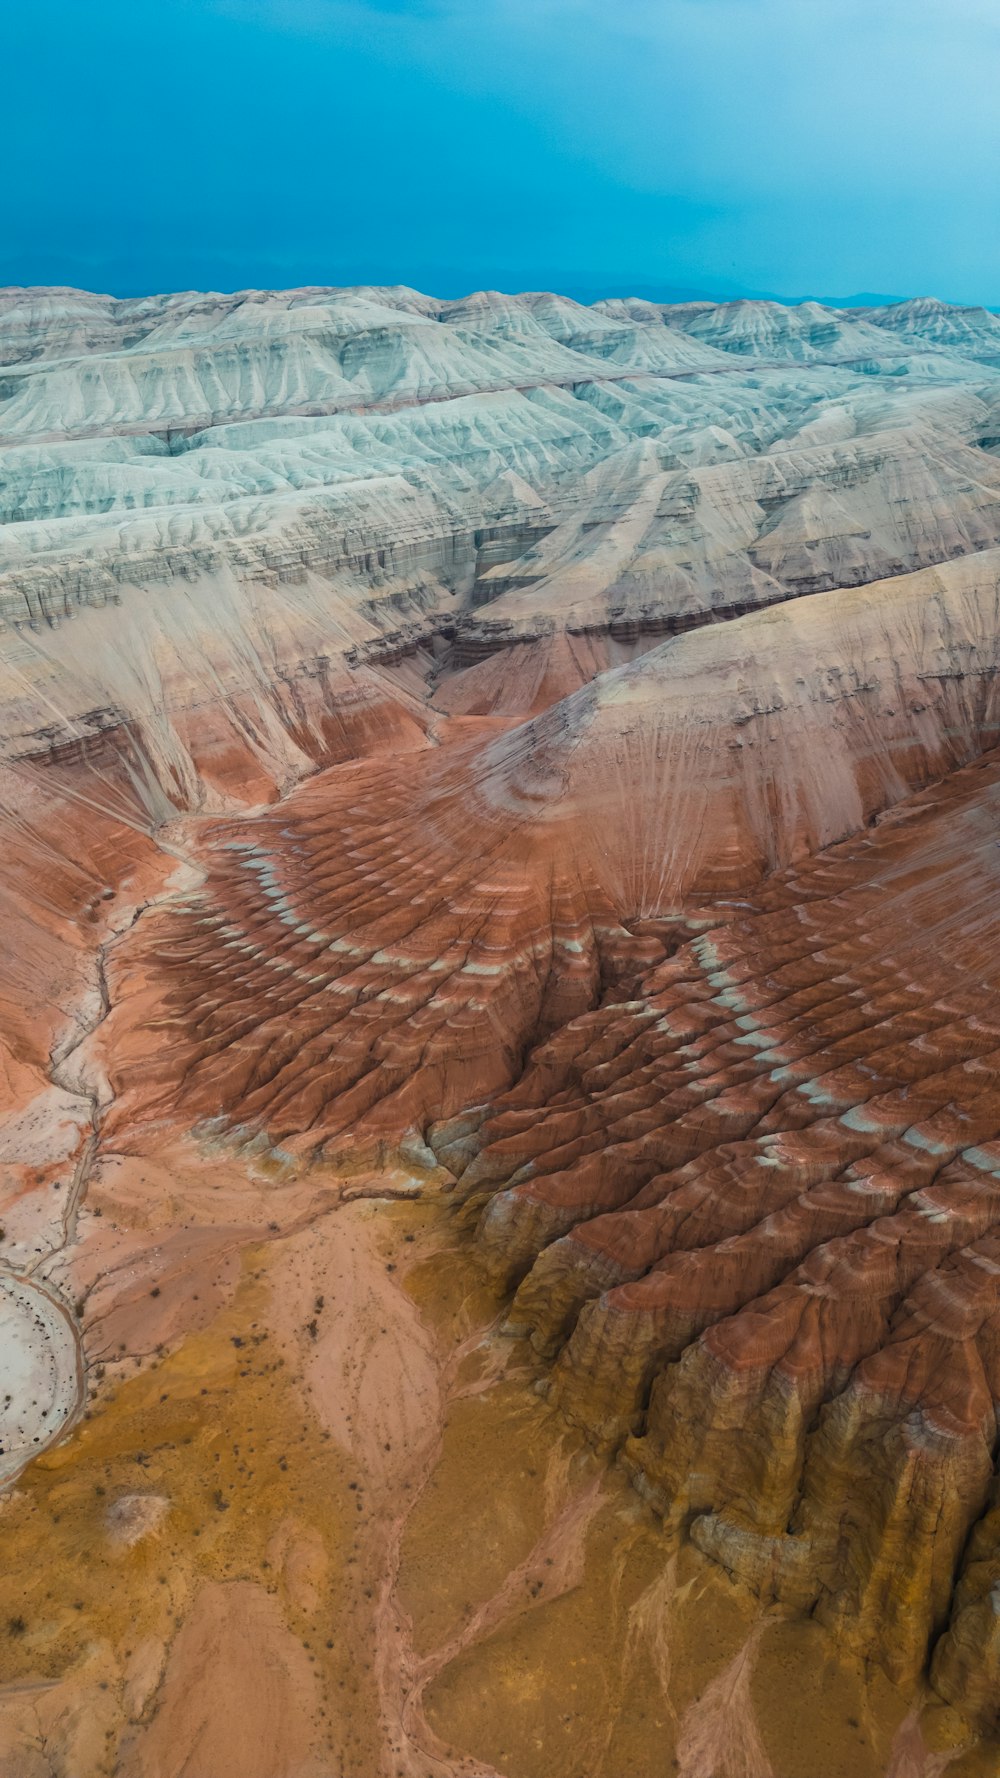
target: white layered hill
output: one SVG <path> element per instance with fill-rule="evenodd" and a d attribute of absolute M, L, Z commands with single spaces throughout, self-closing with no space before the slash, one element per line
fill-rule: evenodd
<path fill-rule="evenodd" d="M 455 713 L 492 714 L 536 708 L 672 633 L 800 595 L 873 581 L 975 555 L 1000 543 L 1000 370 L 993 361 L 1000 323 L 989 313 L 922 301 L 857 312 L 750 302 L 667 306 L 616 298 L 587 307 L 555 294 L 480 292 L 449 302 L 395 287 L 179 294 L 123 300 L 72 290 L 0 291 L 0 641 L 5 745 L 16 752 L 78 732 L 80 718 L 103 710 L 152 730 L 184 783 L 196 782 L 170 712 L 224 692 L 258 702 L 283 674 L 295 688 L 320 659 L 351 675 L 408 661 L 413 693 Z M 285 713 L 260 719 L 257 745 L 270 755 L 288 723 Z M 274 770 L 289 769 L 283 742 Z"/>

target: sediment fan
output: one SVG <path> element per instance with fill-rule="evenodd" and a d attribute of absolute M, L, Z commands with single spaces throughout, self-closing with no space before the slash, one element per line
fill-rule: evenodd
<path fill-rule="evenodd" d="M 0 1056 L 7 1074 L 12 1256 L 37 1238 L 49 1276 L 75 1261 L 76 1209 L 53 1231 L 28 1207 L 75 1153 L 81 1195 L 96 1154 L 152 1156 L 178 1133 L 260 1157 L 277 1178 L 361 1166 L 406 1172 L 459 1205 L 506 1304 L 507 1325 L 546 1361 L 549 1398 L 605 1452 L 616 1452 L 655 1511 L 764 1599 L 810 1614 L 905 1687 L 923 1675 L 986 1733 L 1000 1727 L 1000 1512 L 993 1472 L 1000 1384 L 1000 852 L 1000 368 L 996 317 L 928 302 L 854 313 L 763 304 L 659 306 L 489 294 L 445 304 L 409 291 L 313 291 L 119 302 L 68 292 L 6 297 L 0 576 L 5 953 L 0 971 Z M 61 1371 L 46 1437 L 73 1409 Z M 72 1063 L 65 1017 L 96 1034 Z M 110 918 L 120 936 L 95 974 Z"/>

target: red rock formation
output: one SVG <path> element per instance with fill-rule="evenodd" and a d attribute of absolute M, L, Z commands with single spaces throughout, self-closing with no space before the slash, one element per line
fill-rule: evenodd
<path fill-rule="evenodd" d="M 463 1174 L 463 1189 L 491 1190 L 480 1229 L 488 1254 L 506 1278 L 523 1274 L 510 1322 L 556 1361 L 551 1385 L 564 1410 L 602 1439 L 619 1442 L 643 1492 L 737 1575 L 814 1613 L 900 1679 L 913 1677 L 945 1623 L 967 1536 L 987 1502 L 1000 1396 L 996 1305 L 1000 1228 L 1000 1028 L 994 955 L 1000 898 L 995 818 L 1000 807 L 1000 766 L 992 762 L 956 774 L 858 838 L 771 880 L 741 909 L 652 971 L 629 1006 L 606 1005 L 553 1037 L 480 1131 L 481 1150 Z M 973 1580 L 958 1582 L 955 1622 L 934 1661 L 944 1691 L 992 1721 L 968 1642 L 973 1633 L 994 1647 L 981 1552 Z"/>
<path fill-rule="evenodd" d="M 657 939 L 623 933 L 622 922 L 675 907 L 686 893 L 743 888 L 768 866 L 858 825 L 905 789 L 980 751 L 998 732 L 991 647 L 982 608 L 995 599 L 991 582 L 970 586 L 964 562 L 947 594 L 921 574 L 892 589 L 887 609 L 852 594 L 827 595 L 683 639 L 601 679 L 521 728 L 472 721 L 437 749 L 409 751 L 393 763 L 340 768 L 299 791 L 280 811 L 240 833 L 219 834 L 207 890 L 186 915 L 149 921 L 114 993 L 115 1126 L 167 1110 L 182 1079 L 188 1114 L 265 1127 L 273 1140 L 319 1147 L 339 1133 L 423 1136 L 428 1125 L 511 1084 L 527 1045 L 592 1006 L 612 973 L 655 955 Z M 736 1051 L 718 1054 L 719 1030 L 705 1056 L 672 1078 L 671 1133 L 662 1137 L 661 1172 L 723 1141 L 744 1138 L 780 1095 L 736 1039 Z M 548 1235 L 631 1194 L 624 1171 L 608 1178 L 608 1126 L 593 1130 L 573 1126 L 574 1159 L 593 1149 L 560 1210 L 561 1181 L 544 1212 Z M 615 1104 L 634 1137 L 664 1123 L 665 1109 L 641 1101 Z M 846 675 L 817 663 L 843 650 L 846 637 L 872 681 L 871 696 L 857 694 L 858 663 Z M 483 1158 L 466 1183 L 512 1173 L 504 1148 Z M 170 1051 L 164 1054 L 158 982 L 170 981 Z M 821 972 L 804 954 L 802 986 Z M 508 1263 L 517 1268 L 517 1251 L 503 1236 Z M 676 1047 L 660 1028 L 653 1048 Z M 138 968 L 152 985 L 137 996 Z"/>
<path fill-rule="evenodd" d="M 348 766 L 314 781 L 271 817 L 218 830 L 206 891 L 183 912 L 155 917 L 115 965 L 109 1038 L 116 1099 L 109 1127 L 117 1133 L 174 1113 L 182 1081 L 186 1119 L 217 1119 L 265 1130 L 273 1144 L 315 1152 L 340 1136 L 355 1150 L 360 1138 L 418 1136 L 432 1119 L 490 1095 L 518 1073 L 524 1048 L 540 1031 L 560 1026 L 597 997 L 602 969 L 637 968 L 657 952 L 656 942 L 631 938 L 592 874 L 558 875 L 559 827 L 538 831 L 512 811 L 480 799 L 475 843 L 470 843 L 469 764 L 483 755 L 481 724 L 470 737 L 389 765 Z"/>

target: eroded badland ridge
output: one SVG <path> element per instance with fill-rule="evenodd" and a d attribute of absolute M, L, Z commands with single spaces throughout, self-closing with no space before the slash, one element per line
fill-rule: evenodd
<path fill-rule="evenodd" d="M 0 1417 L 5 1569 L 0 1585 L 0 1769 L 11 1778 L 660 1778 L 986 1778 L 1000 1758 L 1000 506 L 1000 319 L 928 300 L 856 311 L 481 294 L 449 303 L 400 288 L 111 299 L 68 290 L 0 292 L 0 1187 L 0 1312 L 9 1358 Z"/>

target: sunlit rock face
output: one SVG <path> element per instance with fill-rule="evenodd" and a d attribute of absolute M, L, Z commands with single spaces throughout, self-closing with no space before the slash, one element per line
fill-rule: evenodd
<path fill-rule="evenodd" d="M 78 1415 L 88 1367 L 162 1354 L 212 1322 L 250 1245 L 277 1235 L 267 1193 L 287 1190 L 304 1220 L 318 1179 L 400 1180 L 451 1208 L 565 1421 L 625 1470 L 661 1526 L 761 1600 L 811 1624 L 910 1691 L 925 1679 L 983 1734 L 998 1733 L 1000 1522 L 994 1473 L 1000 1381 L 1000 321 L 986 311 L 920 301 L 861 311 L 758 303 L 661 305 L 487 292 L 449 303 L 399 288 L 111 299 L 68 290 L 0 292 L 0 918 L 2 1282 L 18 1319 L 6 1475 Z M 237 1605 L 280 1650 L 291 1717 L 314 1685 L 270 1596 L 225 1592 L 214 1570 L 175 1647 L 191 1665 Z M 204 1752 L 172 1664 L 157 1656 L 169 1707 L 127 1756 L 152 1773 L 163 1737 Z M 162 1155 L 225 1156 L 204 1200 L 174 1183 Z M 158 1547 L 175 1510 L 158 1488 L 141 1493 L 136 1548 Z M 312 1759 L 301 1722 L 287 1746 Z"/>

